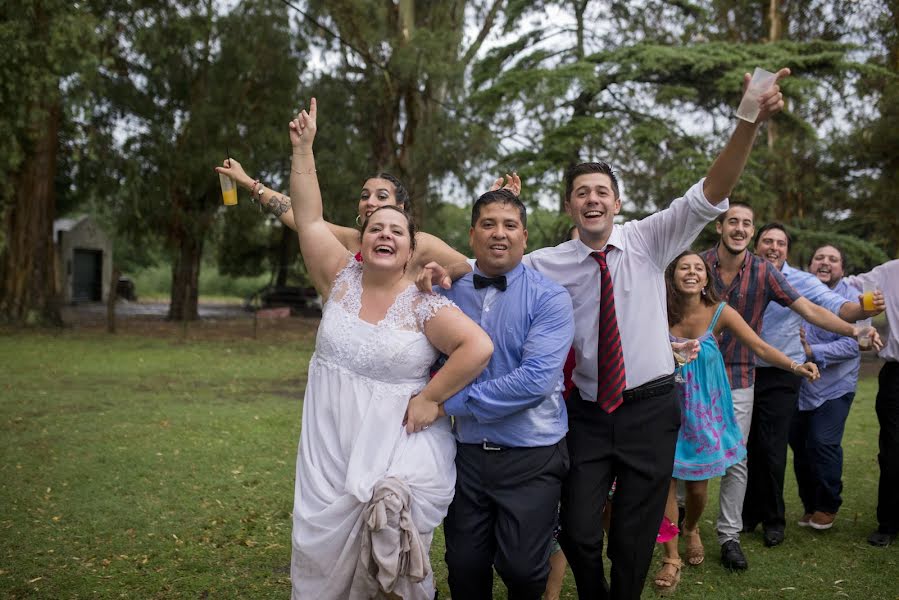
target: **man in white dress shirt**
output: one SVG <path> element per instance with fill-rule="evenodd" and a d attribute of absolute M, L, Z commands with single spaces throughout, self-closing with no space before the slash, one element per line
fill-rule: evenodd
<path fill-rule="evenodd" d="M 638 599 L 642 593 L 667 495 L 680 419 L 680 404 L 674 392 L 673 361 L 668 333 L 664 270 L 671 261 L 688 248 L 706 224 L 728 209 L 726 200 L 741 175 L 760 124 L 783 107 L 782 97 L 777 86 L 763 96 L 763 111 L 755 124 L 740 121 L 727 145 L 709 169 L 708 174 L 668 208 L 639 221 L 613 224 L 621 206 L 617 180 L 611 167 L 604 163 L 582 163 L 566 173 L 566 208 L 577 227 L 580 238 L 526 255 L 524 262 L 563 285 L 572 296 L 575 316 L 575 387 L 568 401 L 570 472 L 563 487 L 560 542 L 574 574 L 580 598 Z M 611 586 L 607 585 L 602 563 L 603 533 L 600 516 L 612 482 L 617 479 L 609 536 Z"/>

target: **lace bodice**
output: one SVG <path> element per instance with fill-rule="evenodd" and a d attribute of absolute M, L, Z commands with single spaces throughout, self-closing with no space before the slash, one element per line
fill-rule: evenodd
<path fill-rule="evenodd" d="M 451 301 L 440 295 L 424 294 L 411 285 L 398 295 L 382 320 L 375 325 L 359 319 L 362 291 L 362 264 L 352 260 L 335 278 L 330 298 L 325 304 L 316 342 L 316 357 L 364 377 L 388 383 L 410 383 L 428 375 L 429 370 L 439 353 L 428 341 L 423 332 L 425 323 L 444 307 L 454 306 Z"/>

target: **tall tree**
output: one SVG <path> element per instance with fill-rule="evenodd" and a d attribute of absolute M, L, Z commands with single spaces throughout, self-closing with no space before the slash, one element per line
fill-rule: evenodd
<path fill-rule="evenodd" d="M 218 180 L 211 168 L 223 160 L 228 150 L 244 150 L 241 160 L 266 167 L 277 163 L 276 154 L 286 155 L 286 127 L 294 108 L 300 70 L 295 36 L 291 35 L 286 7 L 275 0 L 244 1 L 229 14 L 220 14 L 218 5 L 210 0 L 192 0 L 151 6 L 133 13 L 123 34 L 131 41 L 131 56 L 117 80 L 118 89 L 114 100 L 122 109 L 128 133 L 121 149 L 120 169 L 125 191 L 116 201 L 121 224 L 135 243 L 162 232 L 172 261 L 172 280 L 169 319 L 197 319 L 199 272 L 206 243 L 219 215 L 223 212 Z"/>
<path fill-rule="evenodd" d="M 324 123 L 342 129 L 346 137 L 365 147 L 365 168 L 370 173 L 380 170 L 390 171 L 405 183 L 413 199 L 415 215 L 421 222 L 434 203 L 429 193 L 445 176 L 452 175 L 467 183 L 474 179 L 469 170 L 479 157 L 491 153 L 491 133 L 487 127 L 471 126 L 471 115 L 465 104 L 466 90 L 464 74 L 493 30 L 504 0 L 430 0 L 311 0 L 308 4 L 313 21 L 305 21 L 310 35 L 316 36 L 325 51 L 324 56 L 334 67 L 330 76 L 353 86 L 353 93 L 342 106 L 321 105 L 325 112 L 331 109 L 340 117 L 331 121 L 323 111 Z M 477 31 L 469 41 L 465 37 L 466 24 L 477 23 Z M 362 178 L 357 166 L 353 176 Z"/>
<path fill-rule="evenodd" d="M 7 183 L 0 190 L 3 230 L 0 239 L 0 320 L 21 324 L 61 324 L 56 259 L 52 225 L 56 215 L 56 181 L 61 123 L 69 116 L 63 100 L 63 86 L 70 90 L 77 86 L 79 76 L 96 64 L 98 47 L 96 34 L 99 18 L 83 5 L 55 0 L 22 1 L 10 0 L 0 5 L 0 44 L 5 49 L 0 56 L 0 102 L 5 114 L 0 123 L 0 172 Z"/>

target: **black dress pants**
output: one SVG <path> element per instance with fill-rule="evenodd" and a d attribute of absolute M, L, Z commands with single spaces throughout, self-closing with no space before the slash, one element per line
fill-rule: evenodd
<path fill-rule="evenodd" d="M 628 399 L 627 391 L 623 404 L 611 414 L 605 412 L 595 403 L 582 400 L 579 390 L 575 389 L 568 401 L 569 422 L 568 445 L 572 466 L 562 492 L 560 543 L 576 580 L 578 596 L 581 600 L 607 599 L 636 600 L 641 596 L 666 502 L 671 479 L 676 442 L 681 420 L 681 412 L 671 377 L 651 395 Z M 602 512 L 612 481 L 617 478 L 609 535 L 608 554 L 611 560 L 611 586 L 607 585 L 602 562 L 603 542 Z"/>
<path fill-rule="evenodd" d="M 785 509 L 783 493 L 787 456 L 787 452 L 792 420 L 797 410 L 799 392 L 802 378 L 794 374 L 775 367 L 756 368 L 752 421 L 747 446 L 748 479 L 742 514 L 744 529 L 751 530 L 761 523 L 766 529 L 785 530 Z"/>
<path fill-rule="evenodd" d="M 875 407 L 880 427 L 878 460 L 880 468 L 877 513 L 880 532 L 895 534 L 899 532 L 899 362 L 887 361 L 879 373 L 879 387 Z"/>
<path fill-rule="evenodd" d="M 455 494 L 444 523 L 449 586 L 452 597 L 462 600 L 488 600 L 492 598 L 494 566 L 508 589 L 508 600 L 539 600 L 543 595 L 549 570 L 549 557 L 563 479 L 568 471 L 569 461 L 565 438 L 552 446 L 528 448 L 503 448 L 490 444 L 457 444 L 456 464 L 457 474 Z"/>

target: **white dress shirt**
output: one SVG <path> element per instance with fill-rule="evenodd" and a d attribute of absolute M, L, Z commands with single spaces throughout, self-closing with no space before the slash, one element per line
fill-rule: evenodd
<path fill-rule="evenodd" d="M 667 308 L 664 272 L 668 264 L 690 246 L 706 224 L 728 209 L 727 199 L 713 207 L 706 199 L 702 190 L 704 180 L 700 180 L 667 208 L 640 220 L 615 225 L 604 250 L 613 282 L 617 322 L 621 338 L 626 374 L 626 389 L 631 389 L 673 372 L 674 362 L 668 337 Z M 579 240 L 571 240 L 554 247 L 539 249 L 525 256 L 523 262 L 565 287 L 572 297 L 575 322 L 574 346 L 576 362 L 573 379 L 585 400 L 596 401 L 598 380 L 598 330 L 601 283 L 599 265 L 591 255 L 593 251 Z"/>
<path fill-rule="evenodd" d="M 847 277 L 848 283 L 861 290 L 864 284 L 872 285 L 883 292 L 886 305 L 886 316 L 889 329 L 885 345 L 879 353 L 879 357 L 887 361 L 899 362 L 899 260 L 892 260 L 876 267 L 870 272 Z"/>

